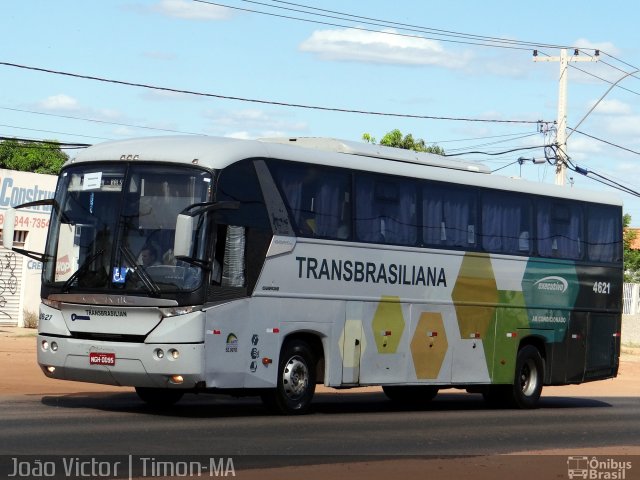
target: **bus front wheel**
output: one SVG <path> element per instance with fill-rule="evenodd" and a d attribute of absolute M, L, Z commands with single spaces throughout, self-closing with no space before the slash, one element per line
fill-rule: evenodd
<path fill-rule="evenodd" d="M 174 389 L 139 387 L 135 387 L 136 392 L 140 399 L 150 405 L 157 407 L 168 407 L 178 402 L 182 397 L 184 393 L 183 391 Z"/>
<path fill-rule="evenodd" d="M 278 372 L 277 388 L 264 391 L 261 397 L 264 404 L 272 411 L 282 414 L 302 414 L 308 411 L 315 392 L 316 378 L 316 368 L 315 355 L 307 343 L 301 340 L 293 340 L 285 345 L 281 353 Z"/>

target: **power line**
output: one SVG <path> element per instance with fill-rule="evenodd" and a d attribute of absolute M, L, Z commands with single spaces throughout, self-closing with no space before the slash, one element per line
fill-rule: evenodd
<path fill-rule="evenodd" d="M 568 66 L 585 74 L 592 77 L 609 84 L 612 85 L 614 82 L 600 76 L 587 71 L 579 67 L 578 67 L 571 63 L 568 63 Z M 635 91 L 627 88 L 620 85 L 616 85 L 616 87 L 626 91 L 633 94 L 640 96 L 640 92 Z M 542 51 L 538 51 L 538 53 L 548 57 L 550 57 L 550 55 Z M 629 72 L 624 72 L 627 73 Z"/>
<path fill-rule="evenodd" d="M 163 128 L 138 125 L 108 121 L 90 118 L 68 115 L 56 114 L 22 109 L 7 107 L 0 107 L 0 109 L 5 110 L 38 115 L 86 121 L 95 123 L 128 127 L 173 133 L 195 135 L 204 135 L 201 133 L 197 133 Z M 98 136 L 93 138 L 99 138 Z"/>
<path fill-rule="evenodd" d="M 431 141 L 428 143 L 434 144 L 451 143 L 476 140 L 481 140 L 495 138 L 512 137 L 520 135 L 526 136 L 529 133 L 525 132 L 517 132 L 519 133 L 506 134 L 487 136 L 466 138 L 460 139 L 438 140 Z"/>
<path fill-rule="evenodd" d="M 370 24 L 378 26 L 399 27 L 404 30 L 420 32 L 447 37 L 451 36 L 457 38 L 480 40 L 495 43 L 503 43 L 542 48 L 565 48 L 579 51 L 589 56 L 588 50 L 601 53 L 632 68 L 637 69 L 635 66 L 601 50 L 593 48 L 573 47 L 565 45 L 548 44 L 537 42 L 523 41 L 454 31 L 397 22 L 340 12 L 282 0 L 271 0 L 272 2 L 301 7 L 312 12 L 292 8 L 273 6 L 254 0 L 242 0 L 240 1 L 266 6 L 272 8 L 279 8 L 296 12 L 333 18 L 338 18 L 342 20 L 353 21 L 346 17 L 375 22 Z M 623 73 L 629 73 L 622 69 L 602 60 L 599 62 Z M 606 82 L 611 83 L 607 80 L 577 68 L 585 73 Z M 319 14 L 312 11 L 326 12 L 340 16 Z M 203 3 L 213 3 L 206 0 L 193 0 Z M 482 44 L 482 46 L 491 46 L 497 47 L 501 45 Z M 227 5 L 217 4 L 216 5 L 230 8 L 236 8 Z M 633 93 L 640 95 L 640 93 L 621 87 Z M 269 14 L 265 12 L 253 11 L 255 13 Z M 633 74 L 633 78 L 640 79 L 637 75 Z M 393 34 L 393 32 L 378 32 L 388 34 Z M 445 41 L 443 38 L 438 40 Z"/>
<path fill-rule="evenodd" d="M 14 141 L 29 144 L 27 145 L 21 145 L 22 148 L 36 148 L 59 149 L 73 149 L 86 148 L 92 145 L 91 144 L 62 142 L 47 140 L 37 140 L 25 138 L 0 136 L 0 141 Z"/>
<path fill-rule="evenodd" d="M 513 141 L 514 140 L 518 140 L 530 137 L 539 135 L 537 132 L 536 133 L 532 133 L 511 138 L 500 140 L 479 144 L 466 146 L 448 150 L 449 152 L 453 152 L 465 149 L 474 148 L 479 148 Z"/>
<path fill-rule="evenodd" d="M 601 59 L 600 58 L 599 62 L 612 68 L 631 77 L 638 79 L 640 79 L 634 71 L 634 73 L 630 73 L 621 68 L 618 67 L 612 64 Z M 578 50 L 588 56 L 593 58 L 593 56 L 586 52 L 585 52 L 581 49 Z M 633 69 L 637 70 L 639 69 L 635 68 Z M 606 55 L 606 52 L 602 52 L 605 53 Z M 630 67 L 630 64 L 626 64 L 629 65 Z"/>
<path fill-rule="evenodd" d="M 512 162 L 498 168 L 491 171 L 491 173 L 494 173 L 501 170 L 513 165 L 520 162 L 518 161 L 520 160 L 515 160 L 517 161 Z"/>
<path fill-rule="evenodd" d="M 228 5 L 206 0 L 193 0 L 193 1 L 245 12 L 253 13 L 290 20 L 336 27 L 345 28 L 361 31 L 377 33 L 388 35 L 420 39 L 435 40 L 452 43 L 473 45 L 498 48 L 520 50 L 530 50 L 532 46 L 539 45 L 535 44 L 520 47 L 518 46 L 509 45 L 507 40 L 496 40 L 490 41 L 496 43 L 483 43 L 476 41 L 453 40 L 445 38 L 436 38 L 420 35 L 404 34 L 396 32 L 387 32 L 360 27 L 304 18 L 290 16 L 234 6 Z M 429 35 L 445 35 L 432 32 Z M 540 48 L 556 48 L 556 46 L 542 47 Z M 342 20 L 349 21 L 351 20 L 342 18 Z M 241 0 L 245 2 L 250 0 Z"/>
<path fill-rule="evenodd" d="M 304 10 L 288 7 L 283 7 L 269 4 L 255 0 L 239 0 L 244 2 L 279 9 L 328 18 L 332 18 L 352 22 L 351 18 L 357 19 L 359 23 L 367 24 L 377 26 L 398 28 L 402 30 L 424 33 L 441 36 L 483 41 L 501 44 L 526 45 L 529 47 L 538 46 L 541 48 L 568 48 L 570 47 L 532 42 L 520 41 L 511 39 L 472 34 L 465 33 L 391 21 L 320 8 L 310 6 L 287 1 L 271 0 L 274 2 L 304 8 Z M 261 13 L 269 15 L 268 13 L 256 11 L 253 13 Z M 211 3 L 203 0 L 202 3 Z M 316 12 L 326 12 L 324 13 L 314 13 Z M 326 13 L 333 14 L 328 16 Z"/>
<path fill-rule="evenodd" d="M 539 121 L 524 120 L 483 119 L 475 118 L 420 115 L 369 111 L 301 104 L 232 96 L 166 87 L 127 81 L 111 79 L 90 75 L 74 73 L 0 61 L 0 65 L 75 78 L 98 81 L 106 83 L 137 87 L 154 90 L 198 96 L 203 97 L 263 104 L 316 110 L 369 115 L 406 118 L 439 120 L 512 124 L 537 124 Z"/>
<path fill-rule="evenodd" d="M 476 151 L 463 152 L 459 153 L 450 154 L 446 154 L 443 156 L 457 156 L 474 154 L 491 155 L 489 156 L 501 155 L 517 151 L 543 148 L 547 147 L 544 145 L 537 145 L 539 146 L 520 147 L 504 151 L 491 153 L 490 152 Z"/>
<path fill-rule="evenodd" d="M 58 134 L 61 135 L 69 135 L 77 137 L 91 138 L 103 140 L 114 140 L 111 138 L 99 137 L 72 133 L 46 130 L 22 127 L 12 125 L 0 124 L 0 128 L 1 127 L 24 130 L 37 132 Z"/>
<path fill-rule="evenodd" d="M 594 136 L 581 131 L 570 128 L 568 128 L 568 129 L 577 133 L 593 139 L 609 145 L 635 154 L 640 155 L 640 152 L 622 146 Z"/>
<path fill-rule="evenodd" d="M 638 67 L 633 65 L 618 58 L 606 52 L 602 51 L 600 52 L 605 55 L 606 55 L 614 60 L 615 60 L 629 67 L 634 69 L 638 69 Z M 639 77 L 634 77 L 637 78 Z"/>

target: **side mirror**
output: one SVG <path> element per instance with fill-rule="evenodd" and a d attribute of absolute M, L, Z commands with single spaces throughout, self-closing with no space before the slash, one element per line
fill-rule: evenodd
<path fill-rule="evenodd" d="M 4 216 L 3 231 L 3 236 L 2 241 L 3 247 L 10 250 L 13 249 L 13 242 L 15 227 L 15 217 L 16 213 L 15 208 L 9 207 Z"/>
<path fill-rule="evenodd" d="M 173 250 L 173 254 L 176 258 L 180 256 L 185 257 L 190 256 L 192 247 L 192 235 L 195 225 L 195 217 L 187 215 L 181 213 L 177 217 Z"/>
<path fill-rule="evenodd" d="M 191 258 L 193 245 L 192 244 L 192 234 L 196 227 L 196 217 L 209 212 L 232 209 L 233 210 L 240 208 L 240 202 L 234 201 L 223 201 L 215 203 L 206 202 L 194 204 L 186 208 L 177 216 L 174 243 L 173 254 L 175 258 L 180 258 L 187 261 Z"/>

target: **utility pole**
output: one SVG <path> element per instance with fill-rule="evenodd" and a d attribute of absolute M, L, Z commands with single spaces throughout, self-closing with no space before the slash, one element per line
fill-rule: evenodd
<path fill-rule="evenodd" d="M 573 55 L 569 56 L 566 49 L 560 49 L 560 56 L 538 56 L 538 51 L 534 49 L 533 56 L 533 61 L 538 62 L 560 62 L 560 68 L 558 102 L 557 127 L 557 133 L 556 140 L 558 148 L 556 156 L 556 173 L 555 184 L 565 186 L 566 174 L 567 144 L 567 92 L 568 66 L 569 62 L 574 62 L 587 61 L 591 62 L 599 60 L 599 52 L 597 49 L 594 56 L 579 56 L 579 50 L 575 49 Z"/>

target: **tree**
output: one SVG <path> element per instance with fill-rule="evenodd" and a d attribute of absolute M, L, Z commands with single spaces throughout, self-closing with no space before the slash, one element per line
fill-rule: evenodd
<path fill-rule="evenodd" d="M 0 142 L 0 168 L 37 173 L 57 175 L 65 162 L 69 159 L 68 155 L 60 149 L 60 144 L 56 141 L 31 142 L 15 140 L 11 139 Z"/>
<path fill-rule="evenodd" d="M 420 138 L 416 140 L 413 138 L 412 134 L 403 135 L 399 129 L 394 129 L 383 136 L 380 142 L 381 145 L 405 149 L 436 154 L 440 155 L 444 155 L 445 153 L 443 148 L 436 145 L 427 145 L 425 141 Z M 362 138 L 365 142 L 374 144 L 376 143 L 376 139 L 367 133 L 363 133 Z"/>
<path fill-rule="evenodd" d="M 631 245 L 637 236 L 637 232 L 629 227 L 631 220 L 631 216 L 628 214 L 624 214 L 623 219 L 623 248 L 624 270 L 624 281 L 631 283 L 640 283 L 640 250 L 631 249 Z"/>

